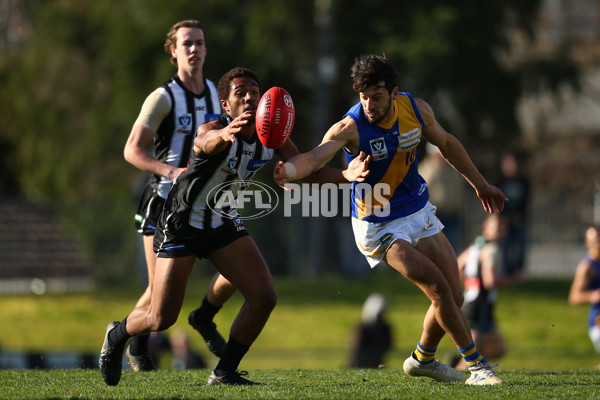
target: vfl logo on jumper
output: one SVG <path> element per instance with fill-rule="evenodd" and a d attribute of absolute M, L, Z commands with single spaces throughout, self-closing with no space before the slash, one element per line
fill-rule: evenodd
<path fill-rule="evenodd" d="M 370 144 L 372 156 L 373 161 L 384 159 L 388 157 L 388 152 L 383 138 L 378 138 L 370 140 Z"/>
<path fill-rule="evenodd" d="M 236 169 L 235 168 L 237 164 L 237 157 L 230 157 L 228 161 L 227 166 L 221 168 L 221 171 L 230 174 L 234 174 L 236 173 Z"/>
<path fill-rule="evenodd" d="M 246 182 L 239 180 L 223 183 L 211 189 L 207 196 L 208 207 L 215 213 L 228 219 L 233 208 L 241 211 L 242 216 L 238 219 L 245 220 L 256 219 L 265 216 L 274 211 L 279 203 L 279 199 L 277 194 L 274 189 L 267 185 L 259 182 Z"/>
<path fill-rule="evenodd" d="M 233 220 L 234 227 L 235 227 L 237 231 L 241 231 L 246 230 L 246 228 L 243 223 L 241 219 L 239 218 L 237 218 Z"/>
<path fill-rule="evenodd" d="M 183 115 L 179 116 L 178 121 L 180 125 L 178 129 L 177 130 L 178 133 L 182 133 L 186 134 L 190 132 L 191 130 L 191 125 L 192 119 L 191 114 L 181 114 Z"/>

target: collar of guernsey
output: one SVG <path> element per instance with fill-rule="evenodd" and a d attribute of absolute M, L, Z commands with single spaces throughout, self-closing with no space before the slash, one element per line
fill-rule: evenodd
<path fill-rule="evenodd" d="M 411 94 L 406 92 L 400 92 L 394 103 L 394 116 L 388 124 L 371 124 L 365 115 L 360 102 L 353 106 L 345 115 L 351 117 L 357 125 L 360 139 L 359 150 L 354 156 L 345 150 L 348 163 L 361 151 L 372 157 L 369 166 L 370 173 L 363 183 L 353 182 L 351 198 L 352 204 L 352 217 L 369 222 L 380 222 L 392 220 L 412 214 L 424 207 L 429 198 L 426 182 L 418 173 L 417 162 L 417 147 L 421 140 L 424 124 Z"/>

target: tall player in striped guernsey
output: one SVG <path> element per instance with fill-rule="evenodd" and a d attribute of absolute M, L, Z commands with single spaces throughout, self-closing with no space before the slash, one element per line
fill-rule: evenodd
<path fill-rule="evenodd" d="M 207 51 L 204 29 L 197 20 L 184 20 L 174 24 L 166 35 L 164 50 L 170 57 L 171 64 L 177 68 L 177 73 L 147 97 L 133 126 L 124 148 L 124 158 L 136 167 L 151 174 L 150 179 L 143 191 L 135 218 L 135 225 L 138 233 L 142 234 L 148 275 L 148 286 L 138 301 L 137 306 L 148 305 L 152 294 L 156 257 L 153 250 L 153 239 L 160 214 L 174 179 L 186 168 L 192 152 L 193 141 L 198 127 L 205 122 L 221 115 L 221 109 L 216 86 L 202 74 Z M 195 328 L 201 333 L 211 351 L 220 357 L 226 342 L 215 328 L 212 318 L 224 301 L 236 289 L 218 273 L 212 280 L 202 306 L 196 313 L 200 315 L 210 315 L 203 324 L 195 324 Z M 156 369 L 147 349 L 148 334 L 134 337 L 128 345 L 126 351 L 128 361 L 134 371 L 146 371 Z M 154 152 L 149 151 L 154 143 Z"/>
<path fill-rule="evenodd" d="M 428 202 L 427 184 L 417 171 L 417 147 L 423 137 L 435 145 L 444 157 L 471 185 L 482 202 L 484 210 L 490 213 L 502 210 L 506 199 L 501 190 L 489 184 L 473 164 L 461 143 L 452 135 L 445 131 L 436 120 L 432 109 L 426 102 L 399 91 L 396 82 L 397 72 L 389 60 L 380 56 L 368 55 L 357 58 L 352 68 L 353 89 L 359 94 L 360 101 L 346 113 L 343 119 L 332 126 L 325 135 L 320 145 L 309 152 L 294 157 L 284 164 L 279 161 L 274 172 L 275 181 L 282 187 L 289 181 L 301 178 L 320 168 L 342 148 L 350 161 L 364 152 L 371 161 L 365 183 L 353 184 L 352 203 L 352 224 L 357 246 L 372 267 L 381 264 L 387 265 L 417 285 L 432 302 L 425 316 L 422 333 L 416 349 L 404 364 L 404 371 L 410 376 L 426 376 L 439 381 L 465 381 L 466 376 L 435 359 L 436 348 L 445 334 L 451 338 L 469 366 L 471 375 L 465 383 L 479 385 L 504 383 L 475 348 L 466 319 L 460 308 L 463 302 L 455 253 L 442 231 L 443 225 L 435 216 L 435 206 Z"/>
<path fill-rule="evenodd" d="M 224 114 L 219 118 L 200 126 L 194 142 L 194 151 L 187 171 L 178 176 L 169 194 L 159 220 L 154 240 L 154 249 L 157 255 L 154 283 L 150 304 L 136 307 L 121 323 L 114 321 L 108 324 L 100 357 L 100 370 L 105 382 L 110 385 L 118 384 L 122 371 L 121 361 L 125 344 L 132 336 L 167 329 L 176 321 L 182 305 L 187 281 L 196 258 L 208 258 L 217 269 L 244 296 L 245 301 L 231 327 L 230 336 L 222 356 L 208 380 L 209 385 L 252 385 L 256 383 L 245 378 L 245 373 L 237 371 L 240 362 L 265 325 L 276 302 L 277 297 L 268 267 L 260 252 L 247 232 L 239 213 L 235 207 L 229 208 L 227 217 L 210 206 L 220 200 L 210 192 L 222 183 L 237 182 L 249 183 L 255 175 L 276 154 L 286 161 L 299 151 L 290 139 L 277 150 L 265 148 L 257 138 L 255 123 L 255 114 L 261 95 L 261 87 L 256 73 L 244 68 L 235 68 L 220 78 L 218 90 Z M 311 176 L 314 182 L 345 182 L 355 180 L 362 181 L 368 174 L 364 160 L 356 159 L 343 171 L 325 167 Z M 217 190 L 211 192 L 223 196 L 232 194 Z M 233 185 L 231 190 L 236 197 L 238 186 Z"/>

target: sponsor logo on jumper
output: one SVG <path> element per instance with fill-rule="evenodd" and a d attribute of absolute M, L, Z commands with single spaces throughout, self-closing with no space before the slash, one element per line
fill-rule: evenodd
<path fill-rule="evenodd" d="M 270 161 L 271 160 L 249 160 L 247 167 L 246 166 L 247 171 L 254 171 L 258 170 L 264 166 L 264 165 Z"/>
<path fill-rule="evenodd" d="M 220 114 L 212 114 L 206 113 L 208 114 L 205 114 L 204 122 L 207 122 L 220 117 Z"/>

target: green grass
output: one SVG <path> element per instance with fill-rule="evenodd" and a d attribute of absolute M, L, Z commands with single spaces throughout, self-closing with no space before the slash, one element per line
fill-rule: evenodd
<path fill-rule="evenodd" d="M 429 303 L 423 294 L 407 281 L 394 274 L 383 271 L 361 279 L 322 278 L 311 280 L 275 277 L 279 301 L 266 327 L 239 367 L 250 371 L 251 378 L 269 383 L 265 388 L 211 388 L 204 386 L 210 371 L 170 371 L 167 356 L 161 363 L 162 370 L 149 374 L 135 374 L 127 370 L 120 385 L 115 388 L 105 387 L 97 370 L 36 370 L 0 371 L 0 398 L 257 398 L 262 399 L 309 398 L 319 399 L 390 398 L 466 398 L 473 395 L 484 398 L 600 398 L 598 373 L 594 368 L 600 361 L 588 338 L 586 324 L 587 306 L 573 307 L 566 303 L 570 282 L 557 280 L 537 280 L 501 290 L 496 316 L 509 350 L 496 369 L 509 384 L 500 388 L 473 388 L 455 384 L 443 385 L 426 380 L 405 377 L 401 370 L 403 361 L 414 348 L 419 337 L 423 315 Z M 121 320 L 132 308 L 141 292 L 139 287 L 111 287 L 93 293 L 37 296 L 0 296 L 0 345 L 3 350 L 46 351 L 72 350 L 98 354 L 106 325 L 110 320 Z M 387 358 L 385 369 L 373 371 L 345 369 L 350 354 L 352 331 L 360 318 L 362 302 L 374 290 L 386 295 L 389 306 L 389 319 L 394 329 L 394 348 Z M 207 286 L 207 279 L 196 278 L 189 283 L 183 310 L 177 323 L 166 333 L 181 329 L 191 335 L 193 347 L 205 356 L 211 368 L 217 360 L 210 355 L 199 337 L 187 324 L 187 313 L 199 305 Z M 242 301 L 241 296 L 237 295 L 217 314 L 216 321 L 225 337 Z M 438 358 L 457 353 L 450 340 L 445 337 L 438 350 Z"/>
<path fill-rule="evenodd" d="M 360 318 L 362 303 L 371 291 L 380 291 L 388 300 L 390 321 L 394 329 L 394 348 L 385 361 L 389 368 L 401 368 L 402 362 L 414 347 L 419 337 L 423 316 L 428 305 L 427 299 L 417 288 L 395 274 L 380 272 L 363 279 L 321 278 L 317 280 L 305 280 L 275 277 L 279 298 L 278 304 L 264 330 L 242 363 L 242 369 L 333 369 L 346 367 L 349 355 L 353 328 Z M 595 353 L 587 335 L 586 318 L 588 308 L 584 306 L 572 307 L 567 302 L 569 281 L 532 281 L 501 291 L 497 311 L 497 318 L 508 348 L 507 356 L 499 361 L 504 369 L 592 369 L 600 363 L 600 357 Z M 121 320 L 129 313 L 141 292 L 139 287 L 115 287 L 88 294 L 75 294 L 36 296 L 0 296 L 0 348 L 7 350 L 40 351 L 73 350 L 86 353 L 95 353 L 99 351 L 107 323 L 112 320 Z M 198 306 L 206 290 L 208 280 L 196 278 L 189 283 L 183 310 L 177 323 L 166 333 L 181 329 L 191 335 L 193 347 L 203 354 L 211 366 L 216 360 L 206 349 L 200 338 L 187 323 L 187 313 Z M 237 293 L 215 318 L 225 337 L 242 301 Z M 445 337 L 438 350 L 439 359 L 456 352 L 450 340 Z"/>
<path fill-rule="evenodd" d="M 251 387 L 210 387 L 205 384 L 209 370 L 183 371 L 169 371 L 165 370 L 149 373 L 134 373 L 126 370 L 119 385 L 115 387 L 108 387 L 101 381 L 98 370 L 24 370 L 0 371 L 0 399 L 24 399 L 41 398 L 64 399 L 228 399 L 322 399 L 330 400 L 369 399 L 469 399 L 482 398 L 487 400 L 500 399 L 597 399 L 600 395 L 600 377 L 596 372 L 572 370 L 554 371 L 534 370 L 504 371 L 502 375 L 508 381 L 506 385 L 490 387 L 473 387 L 458 383 L 438 383 L 426 378 L 412 378 L 397 370 L 388 369 L 376 370 L 348 370 L 344 369 L 316 370 L 293 369 L 283 370 L 252 370 L 250 377 L 267 385 Z"/>

